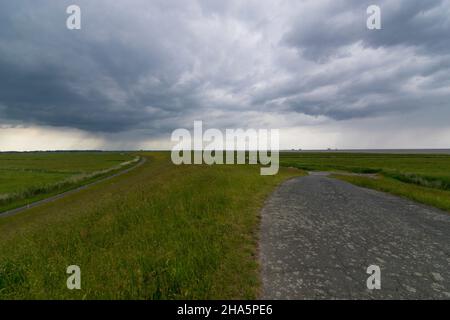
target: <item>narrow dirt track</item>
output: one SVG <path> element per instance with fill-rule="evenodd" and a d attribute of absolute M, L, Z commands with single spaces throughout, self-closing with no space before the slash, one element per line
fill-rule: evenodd
<path fill-rule="evenodd" d="M 450 214 L 433 208 L 387 194 L 359 187 L 318 173 L 290 180 L 281 185 L 271 196 L 263 209 L 260 242 L 260 262 L 262 267 L 263 299 L 450 299 Z M 369 290 L 366 283 L 369 276 L 366 272 L 369 265 L 378 265 L 381 270 L 381 289 Z"/>
<path fill-rule="evenodd" d="M 129 168 L 114 174 L 93 182 L 65 192 L 37 201 L 25 206 L 2 212 L 0 212 L 0 218 L 14 215 L 24 211 L 56 200 L 85 189 L 91 186 L 98 184 L 102 182 L 124 174 L 129 172 L 144 164 L 147 160 L 145 157 L 141 157 L 140 161 L 135 165 Z"/>

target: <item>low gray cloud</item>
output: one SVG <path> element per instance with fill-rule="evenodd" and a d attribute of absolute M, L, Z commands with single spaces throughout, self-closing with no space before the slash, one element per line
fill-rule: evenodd
<path fill-rule="evenodd" d="M 286 43 L 299 49 L 305 57 L 318 61 L 333 57 L 344 47 L 359 42 L 364 46 L 375 48 L 382 47 L 408 46 L 432 54 L 450 53 L 450 43 L 448 39 L 448 32 L 450 28 L 450 3 L 446 0 L 430 0 L 426 1 L 416 0 L 374 1 L 370 0 L 337 0 L 335 1 L 319 1 L 309 8 L 310 11 L 299 12 L 291 28 L 284 38 Z M 382 30 L 375 32 L 366 28 L 366 20 L 364 16 L 369 5 L 377 5 L 381 8 L 382 24 Z"/>
<path fill-rule="evenodd" d="M 322 117 L 338 121 L 349 119 L 380 117 L 433 108 L 437 118 L 448 111 L 450 98 L 450 2 L 446 0 L 345 1 L 341 0 L 303 1 L 177 1 L 173 0 L 112 2 L 108 1 L 76 1 L 82 9 L 82 29 L 76 32 L 65 29 L 66 7 L 73 2 L 17 0 L 0 3 L 0 124 L 15 123 L 72 128 L 94 133 L 110 133 L 131 132 L 148 137 L 163 135 L 180 126 L 188 126 L 195 118 L 219 126 L 245 127 L 257 123 L 274 123 L 267 120 L 285 116 L 292 126 L 300 125 L 305 117 Z M 371 4 L 380 5 L 382 12 L 382 30 L 373 31 L 366 28 L 366 7 Z"/>

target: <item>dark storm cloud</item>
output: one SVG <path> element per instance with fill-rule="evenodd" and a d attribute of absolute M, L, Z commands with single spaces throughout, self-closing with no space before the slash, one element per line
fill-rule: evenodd
<path fill-rule="evenodd" d="M 395 1 L 387 0 L 383 1 L 377 0 L 338 0 L 317 2 L 317 6 L 311 8 L 313 15 L 309 11 L 300 12 L 290 31 L 285 36 L 284 41 L 289 45 L 296 47 L 307 57 L 319 61 L 335 54 L 344 46 L 359 42 L 369 47 L 411 46 L 431 53 L 450 53 L 450 43 L 448 39 L 448 33 L 450 29 L 450 4 L 448 0 L 399 0 Z M 378 5 L 381 10 L 382 30 L 374 31 L 366 29 L 366 9 L 371 5 Z"/>
<path fill-rule="evenodd" d="M 294 14 L 293 23 L 282 39 L 282 45 L 296 49 L 299 56 L 316 63 L 316 67 L 313 73 L 303 72 L 296 82 L 273 90 L 270 96 L 259 97 L 261 102 L 266 99 L 270 100 L 269 106 L 273 106 L 273 101 L 284 100 L 280 104 L 287 110 L 291 110 L 310 115 L 324 115 L 337 120 L 375 116 L 398 112 L 411 112 L 418 109 L 437 107 L 444 109 L 449 108 L 450 52 L 450 1 L 445 0 L 363 1 L 338 1 L 309 2 L 298 14 Z M 373 31 L 366 28 L 366 8 L 373 3 L 381 7 L 382 30 Z M 309 93 L 326 88 L 319 96 L 309 97 Z"/>
<path fill-rule="evenodd" d="M 189 113 L 189 109 L 195 106 L 195 88 L 176 84 L 181 73 L 190 68 L 190 62 L 177 56 L 183 53 L 165 43 L 165 37 L 159 32 L 164 31 L 164 26 L 157 30 L 154 23 L 147 25 L 152 30 L 140 29 L 132 21 L 120 16 L 120 7 L 108 7 L 108 3 L 78 2 L 82 9 L 82 31 L 70 31 L 65 28 L 65 8 L 70 3 L 19 1 L 2 4 L 0 19 L 2 34 L 0 41 L 0 73 L 1 77 L 0 102 L 4 107 L 2 112 L 3 118 L 46 125 L 72 127 L 90 131 L 116 132 L 144 127 L 151 131 L 160 118 L 175 117 L 182 113 Z"/>
<path fill-rule="evenodd" d="M 66 7 L 74 1 L 19 1 L 2 1 L 0 8 L 0 124 L 9 122 L 74 128 L 92 132 L 114 132 L 137 131 L 154 136 L 191 123 L 193 119 L 200 119 L 218 126 L 245 126 L 261 119 L 238 116 L 251 112 L 261 117 L 291 115 L 323 116 L 338 120 L 380 116 L 427 108 L 441 109 L 448 108 L 450 75 L 450 2 L 445 0 L 371 1 L 185 1 L 165 0 L 152 1 L 136 0 L 116 3 L 111 1 L 75 1 L 82 9 L 82 30 L 70 31 L 65 28 Z M 366 30 L 366 9 L 369 4 L 381 5 L 383 31 Z M 296 119 L 288 119 L 295 125 Z"/>

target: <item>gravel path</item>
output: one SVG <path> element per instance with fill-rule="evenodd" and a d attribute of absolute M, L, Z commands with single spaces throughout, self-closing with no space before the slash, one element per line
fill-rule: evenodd
<path fill-rule="evenodd" d="M 262 299 L 450 299 L 450 214 L 433 208 L 387 194 L 358 187 L 342 181 L 330 178 L 320 172 L 308 176 L 290 180 L 281 185 L 268 200 L 262 211 L 260 257 L 262 268 Z M 366 272 L 369 265 L 378 265 L 381 271 L 381 289 L 368 290 L 366 282 L 369 276 Z"/>

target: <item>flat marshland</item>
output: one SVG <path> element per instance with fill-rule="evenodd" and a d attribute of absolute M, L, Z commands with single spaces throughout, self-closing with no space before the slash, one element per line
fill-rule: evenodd
<path fill-rule="evenodd" d="M 128 153 L 100 152 L 30 152 L 28 153 L 0 153 L 0 212 L 17 207 L 22 206 L 47 197 L 51 195 L 63 192 L 96 180 L 133 164 L 136 159 Z"/>

